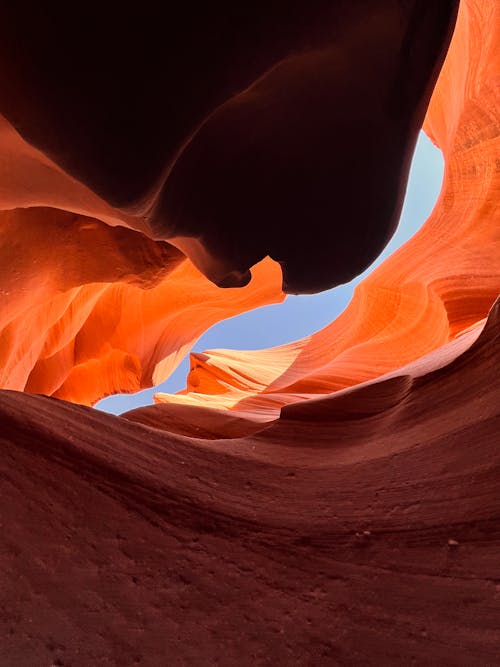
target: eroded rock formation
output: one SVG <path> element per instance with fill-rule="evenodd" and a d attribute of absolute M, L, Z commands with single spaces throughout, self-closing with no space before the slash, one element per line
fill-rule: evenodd
<path fill-rule="evenodd" d="M 498 20 L 492 7 L 485 3 L 466 3 L 462 8 L 455 37 L 428 111 L 424 128 L 445 155 L 445 173 L 441 194 L 432 214 L 419 233 L 375 270 L 356 288 L 353 299 L 345 311 L 326 328 L 304 339 L 270 350 L 247 352 L 221 350 L 192 355 L 186 395 L 170 396 L 159 393 L 157 401 L 246 409 L 253 404 L 260 410 L 303 400 L 306 395 L 327 394 L 382 375 L 443 345 L 486 316 L 500 289 L 500 215 L 498 205 L 500 178 L 495 156 L 500 152 L 498 100 L 499 55 L 496 32 L 490 28 Z M 465 71 L 465 52 L 475 55 Z"/>
<path fill-rule="evenodd" d="M 28 14 L 17 5 L 0 9 L 0 85 L 4 93 L 1 110 L 23 136 L 108 202 L 137 217 L 139 226 L 147 225 L 156 238 L 173 240 L 217 285 L 238 286 L 249 282 L 251 266 L 269 255 L 283 266 L 285 292 L 317 291 L 349 280 L 367 268 L 387 243 L 397 225 L 416 139 L 454 27 L 458 1 L 316 0 L 294 4 L 281 0 L 243 7 L 230 1 L 198 8 L 171 3 L 166 17 L 159 16 L 154 2 L 118 12 L 99 3 L 98 14 L 88 5 L 80 7 L 75 24 L 72 7 L 55 9 L 43 6 Z"/>
<path fill-rule="evenodd" d="M 115 136 L 104 162 L 93 172 L 98 134 L 80 137 L 74 152 L 61 150 L 74 122 L 85 122 L 85 108 L 68 120 L 55 140 L 47 130 L 52 111 L 43 105 L 5 109 L 10 115 L 20 112 L 16 130 L 5 120 L 0 127 L 1 340 L 0 443 L 1 530 L 0 665 L 86 667 L 92 665 L 352 665 L 487 665 L 500 663 L 500 462 L 499 303 L 493 305 L 500 288 L 498 205 L 500 10 L 495 0 L 463 0 L 454 34 L 423 128 L 444 152 L 446 168 L 442 194 L 423 230 L 360 284 L 348 309 L 323 331 L 288 346 L 249 353 L 222 351 L 193 356 L 187 391 L 118 418 L 76 403 L 91 404 L 107 393 L 136 390 L 162 380 L 209 324 L 242 310 L 282 299 L 280 266 L 263 259 L 245 288 L 216 288 L 174 245 L 148 237 L 150 221 L 120 198 L 120 187 L 135 180 L 130 160 L 108 182 L 109 166 L 119 161 L 121 136 Z M 164 166 L 164 155 L 152 161 L 134 193 L 136 205 Z M 429 23 L 438 2 L 389 5 Z M 6 100 L 18 80 L 6 64 L 2 76 Z M 382 3 L 333 3 L 349 12 L 382 7 Z M 24 126 L 39 115 L 46 146 Z M 298 22 L 308 29 L 326 15 L 315 8 Z M 152 148 L 147 142 L 136 154 L 140 165 Z M 68 110 L 56 95 L 55 109 L 62 119 Z M 4 60 L 15 31 L 1 43 Z M 125 114 L 135 114 L 136 97 Z"/>
<path fill-rule="evenodd" d="M 500 547 L 498 331 L 500 322 L 498 305 L 486 323 L 389 378 L 285 409 L 275 423 L 253 434 L 221 440 L 188 438 L 56 399 L 5 391 L 0 394 L 3 452 L 0 464 L 2 484 L 2 657 L 5 664 L 73 665 L 256 664 L 484 665 L 498 663 L 500 598 L 498 551 Z"/>

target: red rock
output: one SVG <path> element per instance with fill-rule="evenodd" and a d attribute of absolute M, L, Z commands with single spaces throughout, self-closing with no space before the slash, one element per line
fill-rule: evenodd
<path fill-rule="evenodd" d="M 500 246 L 498 197 L 500 178 L 495 159 L 500 149 L 500 123 L 498 111 L 499 16 L 496 3 L 462 2 L 453 40 L 426 117 L 424 128 L 443 152 L 446 166 L 441 194 L 433 212 L 420 231 L 357 286 L 351 303 L 339 317 L 321 331 L 302 340 L 268 350 L 247 352 L 216 350 L 193 357 L 187 384 L 187 395 L 157 395 L 159 401 L 200 403 L 243 410 L 249 401 L 258 402 L 263 410 L 267 400 L 272 410 L 281 404 L 302 400 L 305 394 L 323 395 L 381 376 L 447 343 L 485 317 L 500 291 Z"/>
<path fill-rule="evenodd" d="M 219 664 L 409 664 L 486 665 L 500 661 L 499 627 L 500 601 L 495 584 L 500 575 L 499 415 L 500 389 L 498 381 L 499 303 L 478 338 L 460 350 L 456 345 L 444 365 L 440 349 L 432 354 L 424 372 L 420 363 L 405 370 L 402 383 L 372 382 L 369 416 L 358 410 L 366 404 L 366 387 L 349 390 L 349 405 L 359 408 L 346 415 L 345 393 L 289 406 L 275 423 L 255 434 L 220 440 L 188 438 L 60 400 L 8 391 L 0 392 L 3 455 L 0 459 L 2 546 L 1 661 L 7 665 L 47 665 L 57 657 L 65 666 L 110 665 Z M 367 524 L 372 535 L 361 546 L 355 537 Z M 461 548 L 442 549 L 452 533 Z"/>
<path fill-rule="evenodd" d="M 2 310 L 0 354 L 4 389 L 0 394 L 0 521 L 1 527 L 0 666 L 223 665 L 432 664 L 478 666 L 500 663 L 500 546 L 499 351 L 500 301 L 491 308 L 498 290 L 498 116 L 499 8 L 495 0 L 462 1 L 455 33 L 424 127 L 446 156 L 446 175 L 439 203 L 423 230 L 360 285 L 349 308 L 325 330 L 288 346 L 243 354 L 229 351 L 194 356 L 188 392 L 118 417 L 61 399 L 91 403 L 108 392 L 136 389 L 163 378 L 193 341 L 213 321 L 282 297 L 279 268 L 268 259 L 256 268 L 252 283 L 241 289 L 220 290 L 208 281 L 171 245 L 151 240 L 137 210 L 124 213 L 108 195 L 133 178 L 126 160 L 120 177 L 90 169 L 96 161 L 35 150 L 6 124 L 1 127 L 0 193 Z M 1 23 L 0 55 L 19 38 Z M 92 155 L 96 145 L 81 132 L 80 147 Z M 45 110 L 33 105 L 26 117 L 40 115 L 43 131 Z M 80 180 L 67 175 L 80 159 Z M 58 49 L 76 36 L 63 34 Z"/>

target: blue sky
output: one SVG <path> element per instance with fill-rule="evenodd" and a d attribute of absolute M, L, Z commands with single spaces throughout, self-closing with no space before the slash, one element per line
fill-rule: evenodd
<path fill-rule="evenodd" d="M 349 283 L 315 295 L 288 296 L 284 303 L 262 307 L 218 323 L 208 330 L 193 347 L 193 351 L 202 351 L 210 349 L 227 348 L 246 350 L 272 347 L 304 337 L 326 326 L 343 311 L 351 299 L 354 287 L 362 278 L 411 237 L 423 225 L 433 208 L 441 187 L 444 166 L 442 154 L 421 131 L 413 159 L 407 191 L 399 227 L 387 247 L 367 271 Z M 185 381 L 189 368 L 189 360 L 187 356 L 173 374 L 162 385 L 130 395 L 117 395 L 108 397 L 96 404 L 97 408 L 111 413 L 118 414 L 137 407 L 151 404 L 155 393 L 160 391 L 174 393 L 185 387 Z"/>

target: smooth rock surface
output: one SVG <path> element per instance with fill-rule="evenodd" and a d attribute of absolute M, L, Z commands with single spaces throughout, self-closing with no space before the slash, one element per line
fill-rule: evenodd
<path fill-rule="evenodd" d="M 254 268 L 252 281 L 243 288 L 218 289 L 172 244 L 153 240 L 139 205 L 124 207 L 112 194 L 135 179 L 130 159 L 107 181 L 123 150 L 144 160 L 152 146 L 134 134 L 126 150 L 119 134 L 97 170 L 96 136 L 79 135 L 81 153 L 28 143 L 20 120 L 17 131 L 5 120 L 0 126 L 0 494 L 0 667 L 105 667 L 185 665 L 443 665 L 471 667 L 500 664 L 500 430 L 499 329 L 500 325 L 499 142 L 500 7 L 495 0 L 462 0 L 451 45 L 423 126 L 445 155 L 446 171 L 439 203 L 421 231 L 360 284 L 348 309 L 324 330 L 287 346 L 254 352 L 219 351 L 193 355 L 186 391 L 118 417 L 87 407 L 108 393 L 134 390 L 162 381 L 208 325 L 244 310 L 282 299 L 280 267 L 268 258 Z M 68 124 L 54 135 L 63 144 L 97 101 L 92 97 L 80 108 L 56 105 L 55 112 Z M 0 22 L 0 60 L 14 44 L 24 54 L 19 34 Z M 41 104 L 21 105 L 28 118 L 40 116 L 39 132 L 46 132 L 49 110 Z M 322 15 L 314 2 L 307 17 L 291 12 L 289 21 L 303 30 Z M 63 34 L 49 54 L 83 45 L 73 34 Z M 136 184 L 139 194 L 164 163 L 161 155 Z M 4 98 L 14 99 L 4 77 L 17 81 L 4 59 L 0 77 Z M 263 35 L 269 45 L 281 15 L 277 9 Z M 50 21 L 51 11 L 44 6 L 26 25 Z M 129 93 L 125 117 L 145 98 Z M 347 12 L 382 3 L 344 3 Z M 389 7 L 430 7 L 439 4 L 407 2 Z M 121 93 L 129 92 L 119 77 L 111 84 Z M 55 99 L 40 86 L 42 99 Z"/>
<path fill-rule="evenodd" d="M 0 471 L 2 542 L 0 564 L 2 569 L 0 661 L 6 665 L 205 665 L 376 665 L 439 664 L 468 666 L 496 664 L 500 661 L 500 494 L 497 482 L 500 474 L 498 357 L 500 308 L 495 306 L 483 331 L 470 337 L 467 349 L 446 354 L 446 366 L 440 352 L 401 375 L 342 395 L 292 406 L 263 431 L 240 438 L 217 440 L 187 438 L 57 399 L 0 391 L 1 446 Z"/>
<path fill-rule="evenodd" d="M 500 152 L 500 49 L 500 9 L 497 3 L 468 1 L 461 4 L 454 38 L 427 113 L 424 129 L 444 153 L 445 171 L 441 193 L 433 211 L 421 230 L 365 278 L 355 289 L 353 298 L 344 312 L 324 329 L 302 340 L 268 350 L 244 352 L 229 350 L 215 350 L 191 356 L 191 369 L 187 383 L 187 395 L 157 395 L 157 400 L 243 409 L 250 402 L 258 401 L 262 409 L 268 400 L 270 410 L 310 393 L 323 395 L 383 375 L 445 344 L 484 317 L 500 291 L 500 172 L 497 159 Z"/>
<path fill-rule="evenodd" d="M 348 281 L 368 267 L 390 239 L 397 226 L 416 139 L 453 30 L 459 0 L 431 3 L 420 0 L 302 0 L 293 4 L 280 0 L 272 2 L 200 4 L 194 12 L 188 4 L 168 3 L 160 12 L 157 3 L 148 2 L 118 11 L 99 2 L 80 5 L 75 17 L 74 7 L 35 7 L 29 12 L 14 4 L 0 8 L 0 87 L 3 94 L 0 110 L 28 142 L 42 151 L 70 175 L 126 215 L 128 223 L 149 231 L 156 238 L 173 241 L 214 283 L 231 288 L 249 283 L 251 267 L 269 255 L 283 266 L 285 292 L 316 292 Z"/>

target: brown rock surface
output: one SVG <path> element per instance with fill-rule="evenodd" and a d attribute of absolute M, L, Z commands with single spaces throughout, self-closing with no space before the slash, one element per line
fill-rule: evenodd
<path fill-rule="evenodd" d="M 280 268 L 268 258 L 254 268 L 252 281 L 245 288 L 223 290 L 210 283 L 174 246 L 148 238 L 149 224 L 134 206 L 124 206 L 124 182 L 143 194 L 165 161 L 159 154 L 136 184 L 129 159 L 107 180 L 124 144 L 118 134 L 103 164 L 94 172 L 99 134 L 81 132 L 79 150 L 64 153 L 52 145 L 33 147 L 9 123 L 0 125 L 0 366 L 4 391 L 0 391 L 0 667 L 68 667 L 196 665 L 445 665 L 470 667 L 500 664 L 500 406 L 499 358 L 500 302 L 491 307 L 499 290 L 498 148 L 499 5 L 495 0 L 463 0 L 454 37 L 427 115 L 425 129 L 445 154 L 446 172 L 439 203 L 421 232 L 360 284 L 350 306 L 333 324 L 306 339 L 280 348 L 246 353 L 226 351 L 193 355 L 187 391 L 118 418 L 69 401 L 91 404 L 107 393 L 135 390 L 164 379 L 205 328 L 224 317 L 282 298 Z M 91 97 L 71 118 L 63 104 L 55 109 L 67 124 L 55 138 L 63 143 L 97 101 Z M 132 133 L 128 150 L 143 166 L 155 145 Z M 0 58 L 21 40 L 1 22 Z M 39 114 L 42 135 L 51 112 L 42 102 L 29 108 L 25 121 Z M 422 8 L 440 4 L 408 2 L 390 7 Z M 266 29 L 268 39 L 281 15 L 277 10 Z M 4 60 L 2 89 L 12 74 Z M 134 117 L 136 96 L 123 114 Z M 343 3 L 359 10 L 370 3 Z M 324 17 L 313 8 L 308 21 Z"/>
<path fill-rule="evenodd" d="M 81 4 L 75 17 L 73 7 L 33 7 L 30 13 L 14 3 L 0 8 L 0 88 L 3 93 L 0 109 L 26 139 L 108 203 L 137 216 L 141 229 L 150 225 L 156 237 L 176 243 L 210 279 L 226 287 L 247 284 L 251 267 L 268 255 L 282 264 L 286 292 L 318 291 L 349 280 L 369 266 L 394 233 L 399 217 L 415 142 L 453 30 L 459 0 L 431 3 L 420 0 L 301 0 L 292 6 L 285 0 L 271 3 L 218 3 L 216 7 L 201 3 L 195 10 L 182 3 L 169 3 L 164 16 L 152 1 L 118 11 L 102 3 Z"/>
<path fill-rule="evenodd" d="M 500 474 L 498 356 L 500 308 L 496 306 L 479 338 L 473 331 L 463 349 L 436 351 L 426 362 L 388 380 L 286 409 L 275 423 L 256 434 L 236 439 L 202 440 L 171 434 L 88 408 L 48 398 L 5 391 L 0 393 L 2 525 L 1 656 L 4 665 L 196 665 L 325 665 L 488 665 L 500 662 L 500 495 L 497 482 Z"/>

